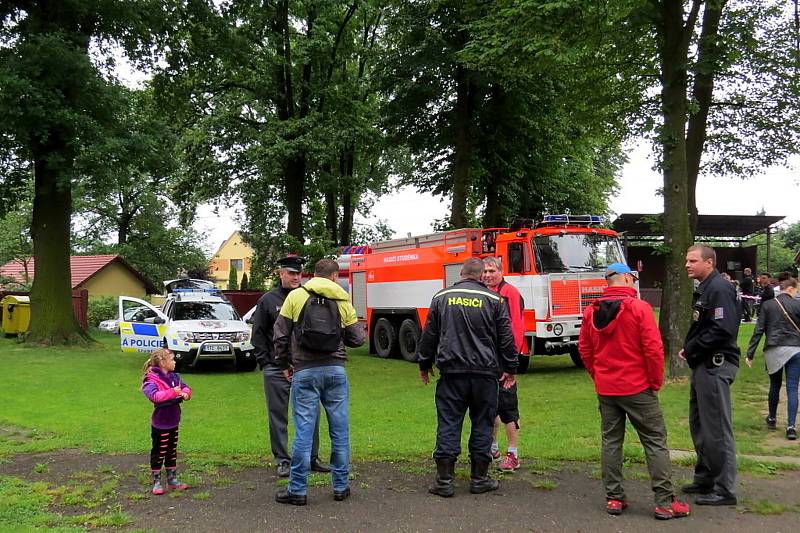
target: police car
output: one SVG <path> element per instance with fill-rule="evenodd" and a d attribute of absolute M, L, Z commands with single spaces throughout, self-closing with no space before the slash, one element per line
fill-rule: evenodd
<path fill-rule="evenodd" d="M 119 323 L 122 352 L 151 352 L 162 347 L 168 347 L 175 355 L 176 371 L 204 360 L 231 360 L 239 371 L 253 371 L 256 366 L 254 349 L 250 341 L 251 331 L 249 326 L 241 319 L 231 303 L 226 300 L 217 289 L 203 288 L 173 288 L 160 309 L 140 299 L 124 296 L 119 297 L 119 317 L 129 316 L 126 310 L 135 306 L 140 306 L 152 311 L 152 316 L 141 320 L 124 320 Z"/>

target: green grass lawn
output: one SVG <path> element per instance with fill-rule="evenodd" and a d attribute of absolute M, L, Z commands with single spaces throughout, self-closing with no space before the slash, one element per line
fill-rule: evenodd
<path fill-rule="evenodd" d="M 80 446 L 96 452 L 130 452 L 146 454 L 149 449 L 149 418 L 152 407 L 139 390 L 143 354 L 122 354 L 116 336 L 94 333 L 101 345 L 93 349 L 56 348 L 32 349 L 9 339 L 0 339 L 0 406 L 0 454 Z M 435 434 L 434 385 L 422 386 L 415 366 L 401 360 L 384 360 L 369 356 L 364 348 L 352 352 L 348 366 L 351 388 L 351 433 L 353 456 L 355 460 L 416 459 L 431 455 Z M 520 452 L 523 456 L 559 460 L 596 460 L 599 456 L 599 417 L 592 384 L 585 371 L 574 368 L 567 356 L 535 357 L 528 374 L 519 377 L 521 424 Z M 259 372 L 240 373 L 214 368 L 182 375 L 194 391 L 194 399 L 184 404 L 180 450 L 191 455 L 261 461 L 269 456 L 262 380 Z M 751 370 L 743 365 L 734 386 L 734 421 L 739 453 L 800 455 L 800 449 L 787 441 L 778 448 L 768 446 L 763 425 L 768 380 L 760 358 Z M 688 428 L 688 380 L 669 382 L 660 395 L 672 448 L 692 449 Z M 641 449 L 632 434 L 625 452 L 640 457 Z M 745 347 L 753 325 L 742 325 L 739 344 Z M 782 411 L 778 420 L 786 420 Z"/>

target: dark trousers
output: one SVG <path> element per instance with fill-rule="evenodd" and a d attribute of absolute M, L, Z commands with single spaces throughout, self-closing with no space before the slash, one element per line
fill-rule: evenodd
<path fill-rule="evenodd" d="M 155 471 L 161 471 L 162 465 L 169 469 L 176 468 L 177 459 L 178 427 L 167 429 L 160 429 L 155 427 L 151 427 L 152 449 L 151 447 L 150 461 L 151 469 Z"/>
<path fill-rule="evenodd" d="M 753 309 L 753 301 L 749 298 L 745 298 L 741 298 L 742 311 L 743 319 L 747 322 L 752 321 Z"/>
<path fill-rule="evenodd" d="M 291 384 L 285 377 L 279 367 L 268 365 L 262 369 L 266 404 L 271 450 L 277 462 L 291 462 L 291 455 L 288 449 L 288 415 Z M 318 458 L 319 440 L 319 419 L 317 419 L 312 444 L 312 459 Z"/>
<path fill-rule="evenodd" d="M 735 496 L 735 488 L 737 469 L 735 443 L 732 424 L 732 409 L 730 388 L 734 381 L 738 367 L 726 361 L 720 366 L 707 366 L 703 363 L 692 370 L 690 385 L 690 405 L 689 420 L 690 430 L 697 457 L 693 481 L 698 484 L 711 487 L 719 494 Z"/>
<path fill-rule="evenodd" d="M 434 458 L 446 458 L 455 459 L 461 452 L 461 435 L 464 418 L 468 410 L 471 422 L 471 431 L 469 441 L 469 452 L 472 459 L 491 461 L 491 448 L 494 419 L 497 413 L 498 393 L 498 382 L 495 377 L 471 374 L 456 375 L 442 374 L 437 383 L 435 397 L 438 425 Z"/>
<path fill-rule="evenodd" d="M 598 395 L 601 420 L 602 442 L 602 473 L 607 499 L 625 500 L 625 494 L 622 483 L 623 447 L 627 417 L 637 432 L 644 449 L 656 505 L 667 506 L 671 503 L 674 494 L 671 478 L 671 468 L 666 429 L 658 399 L 655 393 L 649 389 L 638 394 L 626 396 L 610 396 Z"/>

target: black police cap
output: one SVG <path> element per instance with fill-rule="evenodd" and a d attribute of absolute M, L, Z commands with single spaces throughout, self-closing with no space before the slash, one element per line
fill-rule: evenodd
<path fill-rule="evenodd" d="M 278 264 L 280 268 L 285 268 L 291 272 L 301 272 L 304 259 L 298 256 L 287 256 L 278 260 Z"/>

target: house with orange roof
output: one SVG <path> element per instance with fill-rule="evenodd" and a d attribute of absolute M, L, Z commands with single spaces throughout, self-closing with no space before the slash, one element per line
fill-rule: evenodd
<path fill-rule="evenodd" d="M 157 294 L 161 292 L 154 284 L 145 278 L 119 255 L 86 255 L 86 256 L 70 256 L 71 284 L 72 290 L 87 289 L 89 297 L 104 296 L 118 296 L 122 295 L 142 298 L 148 294 Z M 0 267 L 0 278 L 8 278 L 13 279 L 19 283 L 27 283 L 32 282 L 35 276 L 35 258 L 30 258 L 25 261 L 13 260 Z"/>

